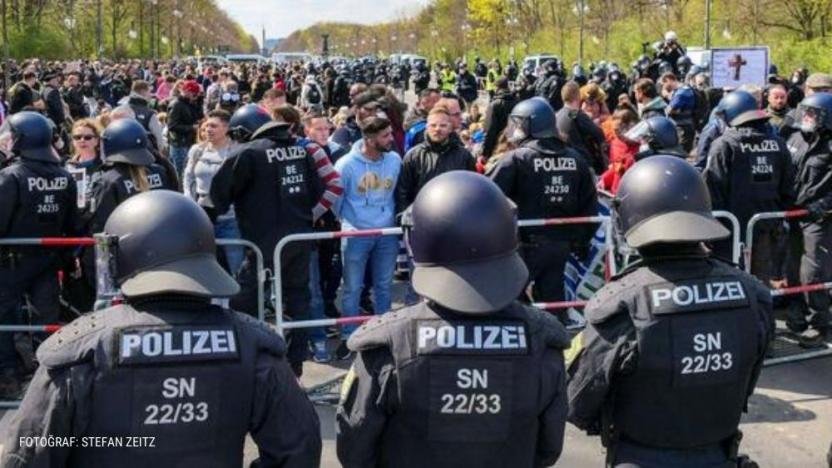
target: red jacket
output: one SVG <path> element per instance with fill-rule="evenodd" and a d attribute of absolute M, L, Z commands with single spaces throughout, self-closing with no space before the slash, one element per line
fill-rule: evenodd
<path fill-rule="evenodd" d="M 635 163 L 634 157 L 639 148 L 639 144 L 628 142 L 616 136 L 608 140 L 609 148 L 609 168 L 600 176 L 599 187 L 604 190 L 615 194 L 617 190 L 624 173 Z"/>

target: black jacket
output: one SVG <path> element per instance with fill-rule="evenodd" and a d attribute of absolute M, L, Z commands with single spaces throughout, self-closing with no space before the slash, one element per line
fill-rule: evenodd
<path fill-rule="evenodd" d="M 265 255 L 267 264 L 271 264 L 271 255 L 278 241 L 286 235 L 312 231 L 313 208 L 324 193 L 324 187 L 317 174 L 314 159 L 307 149 L 300 145 L 287 133 L 280 133 L 268 138 L 260 138 L 241 146 L 235 153 L 224 161 L 211 183 L 210 195 L 218 214 L 224 214 L 233 203 L 242 238 L 254 242 Z"/>
<path fill-rule="evenodd" d="M 795 131 L 788 141 L 788 147 L 797 170 L 796 179 L 796 205 L 806 208 L 814 204 L 825 211 L 832 211 L 832 137 L 827 135 L 810 138 L 800 131 Z"/>
<path fill-rule="evenodd" d="M 563 106 L 561 91 L 564 81 L 557 73 L 551 73 L 539 78 L 535 83 L 535 94 L 547 100 L 556 112 L 560 110 Z"/>
<path fill-rule="evenodd" d="M 195 105 L 182 98 L 174 100 L 168 116 L 168 124 L 169 144 L 177 146 L 192 146 L 196 141 L 196 131 L 194 126 L 198 123 L 201 117 L 201 110 Z"/>
<path fill-rule="evenodd" d="M 592 216 L 597 213 L 597 194 L 591 170 L 583 157 L 572 149 L 565 146 L 560 140 L 553 138 L 545 140 L 529 140 L 523 143 L 520 148 L 511 151 L 500 157 L 498 162 L 488 175 L 517 206 L 519 219 L 532 219 Z M 594 224 L 582 224 L 556 228 L 528 228 L 521 231 L 523 235 L 539 234 L 552 239 L 585 242 L 589 240 L 598 227 Z"/>
<path fill-rule="evenodd" d="M 48 85 L 44 89 L 43 95 L 46 105 L 46 112 L 47 116 L 59 129 L 64 127 L 66 123 L 66 115 L 64 109 L 64 102 L 59 89 L 58 89 Z"/>
<path fill-rule="evenodd" d="M 460 142 L 456 134 L 452 134 L 450 138 L 443 144 L 436 144 L 427 140 L 414 147 L 404 156 L 401 169 L 396 187 L 396 206 L 397 212 L 402 212 L 412 204 L 418 193 L 425 184 L 438 175 L 454 170 L 461 170 L 476 171 L 476 162 L 472 155 Z"/>
<path fill-rule="evenodd" d="M 24 108 L 33 104 L 35 93 L 31 87 L 22 81 L 13 85 L 9 92 L 9 114 L 13 114 L 22 111 Z"/>
<path fill-rule="evenodd" d="M 332 135 L 332 141 L 344 147 L 351 148 L 354 143 L 362 138 L 361 131 L 356 121 L 356 116 L 349 116 L 344 126 L 335 131 Z"/>
<path fill-rule="evenodd" d="M 58 162 L 52 163 L 33 161 L 17 158 L 0 173 L 0 237 L 20 237 L 29 238 L 69 236 L 75 233 L 75 224 L 77 217 L 77 190 L 75 180 Z"/>
<path fill-rule="evenodd" d="M 742 236 L 749 220 L 754 213 L 785 210 L 791 207 L 795 197 L 794 188 L 794 169 L 784 141 L 777 137 L 770 136 L 765 129 L 758 126 L 754 127 L 728 128 L 712 145 L 708 157 L 708 163 L 703 175 L 710 192 L 714 210 L 726 210 L 736 215 L 740 223 Z"/>
<path fill-rule="evenodd" d="M 607 162 L 603 150 L 605 140 L 603 132 L 585 113 L 579 110 L 575 111 L 564 107 L 556 113 L 557 126 L 558 130 L 566 139 L 566 143 L 584 156 L 597 175 L 603 173 L 607 167 Z"/>
<path fill-rule="evenodd" d="M 85 118 L 89 116 L 89 112 L 85 104 L 81 85 L 73 88 L 66 88 L 63 93 L 63 97 L 68 107 L 71 118 L 75 120 Z"/>
<path fill-rule="evenodd" d="M 89 225 L 81 229 L 85 232 L 95 233 L 102 232 L 106 222 L 110 215 L 121 203 L 140 192 L 133 182 L 130 173 L 128 164 L 117 163 L 104 166 L 101 170 L 101 176 L 92 184 L 91 195 Z M 155 164 L 146 167 L 148 190 L 167 189 L 167 182 L 164 169 Z"/>
<path fill-rule="evenodd" d="M 470 103 L 476 100 L 478 96 L 478 91 L 476 77 L 469 72 L 459 74 L 457 81 L 457 94 L 466 102 Z"/>
<path fill-rule="evenodd" d="M 484 123 L 484 138 L 482 154 L 486 158 L 490 158 L 497 145 L 500 135 L 506 127 L 510 113 L 517 101 L 514 95 L 510 91 L 497 91 L 495 98 L 490 102 L 486 111 Z"/>

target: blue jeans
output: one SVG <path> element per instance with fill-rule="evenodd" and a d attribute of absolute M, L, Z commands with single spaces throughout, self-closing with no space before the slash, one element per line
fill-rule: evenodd
<path fill-rule="evenodd" d="M 240 234 L 237 222 L 234 217 L 218 218 L 214 227 L 215 235 L 217 239 L 240 239 Z M 224 250 L 230 273 L 236 277 L 244 258 L 245 252 L 245 247 L 235 245 L 233 246 L 225 246 Z"/>
<path fill-rule="evenodd" d="M 346 238 L 342 240 L 342 255 L 344 286 L 342 305 L 342 312 L 344 317 L 353 317 L 359 315 L 359 303 L 362 290 L 365 271 L 369 263 L 372 273 L 374 306 L 376 315 L 389 311 L 391 304 L 391 289 L 398 251 L 398 239 L 395 235 L 363 238 Z M 353 324 L 343 326 L 342 336 L 345 340 L 359 325 Z"/>
<path fill-rule="evenodd" d="M 188 146 L 176 146 L 171 144 L 169 148 L 169 158 L 171 162 L 175 167 L 178 175 L 180 179 L 183 177 L 183 173 L 185 165 L 187 161 L 188 154 L 190 147 Z"/>
<path fill-rule="evenodd" d="M 321 289 L 319 259 L 319 254 L 317 249 L 313 249 L 310 255 L 309 278 L 310 301 L 309 304 L 309 320 L 315 320 L 327 318 L 325 315 L 325 309 L 323 297 Z M 309 338 L 313 341 L 326 341 L 326 333 L 324 327 L 309 328 Z"/>

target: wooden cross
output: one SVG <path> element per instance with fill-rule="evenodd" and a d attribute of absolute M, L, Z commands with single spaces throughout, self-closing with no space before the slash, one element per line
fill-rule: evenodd
<path fill-rule="evenodd" d="M 727 64 L 734 69 L 734 76 L 733 80 L 737 82 L 740 78 L 740 71 L 742 66 L 747 65 L 747 61 L 742 58 L 741 54 L 735 54 L 733 58 Z"/>

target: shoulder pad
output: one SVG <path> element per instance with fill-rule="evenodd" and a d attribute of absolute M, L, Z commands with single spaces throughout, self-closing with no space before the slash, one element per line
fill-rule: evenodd
<path fill-rule="evenodd" d="M 256 346 L 259 351 L 263 351 L 282 358 L 286 353 L 286 344 L 282 337 L 266 323 L 246 314 L 226 310 L 226 313 L 231 314 L 233 319 L 238 325 L 256 338 Z"/>
<path fill-rule="evenodd" d="M 106 329 L 108 316 L 126 306 L 120 305 L 83 315 L 60 329 L 43 342 L 36 352 L 39 363 L 51 369 L 70 366 L 84 361 L 91 360 L 99 342 L 99 334 Z"/>
<path fill-rule="evenodd" d="M 519 305 L 523 308 L 528 320 L 530 335 L 536 335 L 541 337 L 544 344 L 548 347 L 556 349 L 565 349 L 569 347 L 570 343 L 570 338 L 568 332 L 560 321 L 553 315 L 548 312 L 539 310 L 525 305 Z"/>
<path fill-rule="evenodd" d="M 348 348 L 354 351 L 362 351 L 380 347 L 389 347 L 391 337 L 395 333 L 394 330 L 409 321 L 410 315 L 408 311 L 415 307 L 420 307 L 417 305 L 377 316 L 358 328 L 350 337 L 348 341 Z"/>
<path fill-rule="evenodd" d="M 604 322 L 616 315 L 625 311 L 620 308 L 619 305 L 626 295 L 628 291 L 632 291 L 633 287 L 630 276 L 625 274 L 602 287 L 589 301 L 585 309 L 585 317 L 587 321 L 593 324 L 599 324 Z"/>

